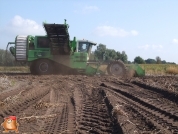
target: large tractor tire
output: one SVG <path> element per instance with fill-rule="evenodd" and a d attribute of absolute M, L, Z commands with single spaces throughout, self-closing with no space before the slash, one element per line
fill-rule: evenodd
<path fill-rule="evenodd" d="M 127 72 L 127 78 L 129 79 L 136 76 L 136 71 L 133 69 L 128 69 Z"/>
<path fill-rule="evenodd" d="M 53 73 L 53 69 L 52 62 L 50 60 L 44 59 L 40 59 L 36 61 L 33 61 L 35 62 L 31 64 L 30 69 L 31 73 L 34 74 L 41 75 L 45 75 L 52 74 Z"/>
<path fill-rule="evenodd" d="M 113 76 L 120 77 L 125 77 L 127 72 L 126 69 L 125 64 L 120 60 L 116 61 L 111 62 L 107 67 L 107 70 L 108 74 Z"/>

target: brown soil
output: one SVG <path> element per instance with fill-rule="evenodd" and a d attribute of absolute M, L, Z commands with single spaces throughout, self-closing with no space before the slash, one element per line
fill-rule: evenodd
<path fill-rule="evenodd" d="M 16 74 L 16 75 L 9 74 L 3 81 L 0 92 L 0 124 L 3 123 L 5 117 L 13 115 L 17 117 L 17 121 L 19 124 L 19 132 L 26 134 L 71 134 L 83 134 L 87 133 L 96 134 L 142 134 L 140 133 L 149 134 L 151 133 L 156 134 L 165 134 L 178 133 L 178 77 L 146 77 L 127 79 L 119 79 L 115 77 L 107 76 L 96 76 L 88 77 L 90 76 L 70 75 L 57 75 L 35 76 L 27 74 L 25 75 Z M 0 133 L 5 130 L 1 127 L 0 128 Z M 4 76 L 0 74 L 0 79 L 4 78 Z"/>

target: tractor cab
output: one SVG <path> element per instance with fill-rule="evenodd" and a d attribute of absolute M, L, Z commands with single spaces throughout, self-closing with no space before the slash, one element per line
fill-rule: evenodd
<path fill-rule="evenodd" d="M 98 44 L 87 40 L 78 40 L 77 45 L 77 52 L 85 53 L 89 53 L 87 54 L 90 55 L 92 47 L 92 46 Z"/>

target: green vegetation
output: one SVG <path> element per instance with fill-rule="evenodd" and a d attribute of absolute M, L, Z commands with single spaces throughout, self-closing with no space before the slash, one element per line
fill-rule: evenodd
<path fill-rule="evenodd" d="M 128 62 L 128 58 L 126 53 L 124 52 L 126 51 L 118 52 L 120 51 L 116 51 L 113 49 L 108 49 L 107 50 L 106 45 L 100 44 L 96 47 L 98 48 L 90 55 L 90 59 L 92 60 L 96 58 L 96 59 L 103 60 L 107 60 L 105 61 L 112 60 L 116 60 L 120 59 L 121 60 L 125 63 L 126 63 Z"/>
<path fill-rule="evenodd" d="M 136 58 L 135 56 L 134 63 L 143 64 L 147 63 L 143 60 L 145 59 L 143 59 L 139 56 L 137 56 Z"/>
<path fill-rule="evenodd" d="M 135 57 L 135 58 L 133 63 L 142 64 L 177 64 L 173 62 L 167 62 L 164 60 L 160 60 L 162 59 L 158 56 L 154 59 L 149 58 L 145 60 L 139 56 Z"/>

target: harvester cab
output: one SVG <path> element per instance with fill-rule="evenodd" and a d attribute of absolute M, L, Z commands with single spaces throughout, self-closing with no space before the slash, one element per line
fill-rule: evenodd
<path fill-rule="evenodd" d="M 92 46 L 94 46 L 98 44 L 91 41 L 85 40 L 79 40 L 77 41 L 76 52 L 83 53 L 87 53 L 88 55 L 88 59 L 90 55 L 91 54 Z"/>
<path fill-rule="evenodd" d="M 16 61 L 29 63 L 30 67 L 30 72 L 33 74 L 43 75 L 44 74 L 53 74 L 58 72 L 68 74 L 80 74 L 93 75 L 99 72 L 104 74 L 103 70 L 98 70 L 100 62 L 96 61 L 90 61 L 89 58 L 91 51 L 93 45 L 97 45 L 94 42 L 86 40 L 76 40 L 76 36 L 71 41 L 68 30 L 69 26 L 65 19 L 64 24 L 53 24 L 43 23 L 44 28 L 46 32 L 46 35 L 41 36 L 23 35 L 19 35 L 15 37 L 15 42 L 9 42 L 7 46 L 14 44 L 14 46 L 10 47 L 10 51 L 15 58 Z M 120 60 L 118 61 L 112 61 L 108 63 L 107 68 L 107 74 L 117 76 L 123 77 L 127 73 L 125 64 Z M 98 67 L 94 67 L 93 65 L 94 64 Z"/>

